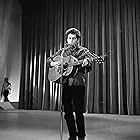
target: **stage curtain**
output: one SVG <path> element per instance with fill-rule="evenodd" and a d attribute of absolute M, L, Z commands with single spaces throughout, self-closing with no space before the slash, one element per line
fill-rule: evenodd
<path fill-rule="evenodd" d="M 22 64 L 21 75 L 19 109 L 31 109 L 54 110 L 59 110 L 60 96 L 60 85 L 53 83 L 48 80 L 48 73 L 47 58 L 64 46 L 64 32 L 71 27 L 75 27 L 81 31 L 82 36 L 81 45 L 88 48 L 92 53 L 96 53 L 98 55 L 104 55 L 107 51 L 112 51 L 106 59 L 105 63 L 101 64 L 93 63 L 93 70 L 88 74 L 86 90 L 86 111 L 90 113 L 102 113 L 125 114 L 140 114 L 140 90 L 139 86 L 140 78 L 140 50 L 138 44 L 136 13 L 136 0 L 69 0 L 47 0 L 47 1 L 28 3 L 23 3 L 23 19 L 22 23 L 23 28 L 22 53 Z"/>

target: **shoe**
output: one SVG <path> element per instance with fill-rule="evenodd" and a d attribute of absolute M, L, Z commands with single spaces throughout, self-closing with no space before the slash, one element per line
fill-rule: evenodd
<path fill-rule="evenodd" d="M 78 140 L 85 140 L 85 137 L 78 137 Z"/>
<path fill-rule="evenodd" d="M 69 137 L 69 139 L 67 140 L 77 140 L 76 137 Z"/>

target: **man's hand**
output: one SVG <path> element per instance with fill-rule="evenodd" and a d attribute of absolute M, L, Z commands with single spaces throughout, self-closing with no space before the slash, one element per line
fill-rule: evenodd
<path fill-rule="evenodd" d="M 84 66 L 88 65 L 88 60 L 86 59 L 84 59 L 82 65 L 83 68 Z"/>
<path fill-rule="evenodd" d="M 49 64 L 52 66 L 56 67 L 60 66 L 60 62 L 59 61 L 57 62 L 53 62 L 53 61 Z"/>

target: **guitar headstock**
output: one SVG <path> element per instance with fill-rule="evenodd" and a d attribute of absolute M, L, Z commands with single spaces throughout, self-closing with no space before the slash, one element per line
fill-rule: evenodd
<path fill-rule="evenodd" d="M 103 55 L 96 58 L 95 61 L 100 64 L 104 63 L 105 62 L 107 57 L 111 52 L 112 51 L 109 51 Z"/>
<path fill-rule="evenodd" d="M 104 63 L 105 60 L 104 57 L 100 56 L 99 57 L 95 59 L 95 62 L 100 64 Z"/>

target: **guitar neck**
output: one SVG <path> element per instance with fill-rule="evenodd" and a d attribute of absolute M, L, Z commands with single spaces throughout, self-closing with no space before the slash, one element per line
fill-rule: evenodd
<path fill-rule="evenodd" d="M 75 66 L 79 65 L 83 63 L 83 60 L 78 60 L 80 61 L 77 61 L 73 63 L 69 64 L 69 66 Z M 95 59 L 95 60 L 99 58 L 94 58 L 96 57 L 92 58 Z"/>

